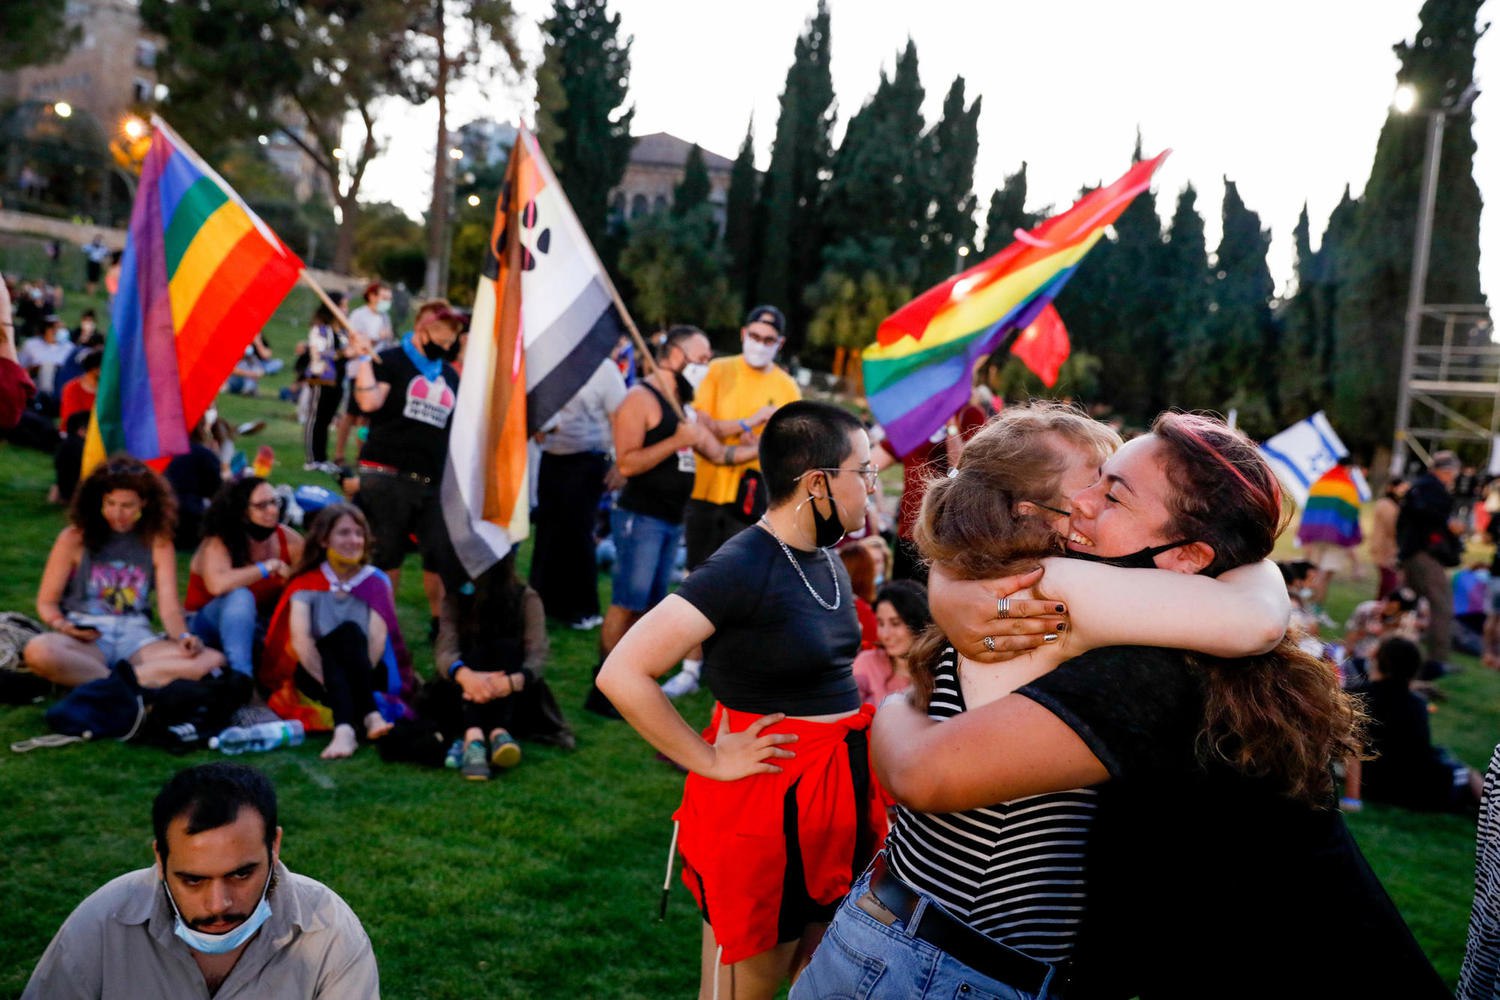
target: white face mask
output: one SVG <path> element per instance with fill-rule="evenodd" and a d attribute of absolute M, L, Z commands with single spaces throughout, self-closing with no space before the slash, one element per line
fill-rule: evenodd
<path fill-rule="evenodd" d="M 742 343 L 743 356 L 747 364 L 756 369 L 764 369 L 772 364 L 778 351 L 779 345 L 766 345 L 745 337 Z"/>
<path fill-rule="evenodd" d="M 391 308 L 391 300 L 387 299 L 378 299 L 375 305 L 375 309 L 378 313 L 385 314 L 390 312 Z"/>
<path fill-rule="evenodd" d="M 709 370 L 709 365 L 701 363 L 687 363 L 682 370 L 682 374 L 685 380 L 696 390 L 706 376 Z"/>
<path fill-rule="evenodd" d="M 268 876 L 257 907 L 247 919 L 237 927 L 220 934 L 211 934 L 188 927 L 163 879 L 162 884 L 174 914 L 174 934 L 190 948 L 203 954 L 221 955 L 232 951 L 244 944 L 262 927 L 272 913 L 267 897 L 274 873 L 274 867 Z"/>

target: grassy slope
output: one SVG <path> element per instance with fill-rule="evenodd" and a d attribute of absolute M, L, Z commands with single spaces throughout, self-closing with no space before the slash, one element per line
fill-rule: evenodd
<path fill-rule="evenodd" d="M 375 944 L 387 995 L 402 998 L 529 997 L 561 992 L 628 997 L 688 995 L 695 989 L 698 919 L 679 884 L 664 925 L 654 919 L 680 778 L 627 729 L 578 711 L 594 660 L 595 635 L 555 630 L 549 677 L 580 737 L 576 753 L 528 746 L 525 764 L 502 780 L 469 785 L 450 773 L 384 765 L 368 750 L 338 765 L 318 761 L 320 742 L 255 758 L 279 786 L 288 865 L 334 886 L 359 912 Z M 0 889 L 8 903 L 0 912 L 0 997 L 17 995 L 51 935 L 76 902 L 111 876 L 149 862 L 149 800 L 166 776 L 186 762 L 157 751 L 108 743 L 16 755 L 0 751 L 0 796 L 7 822 L 0 824 Z M 1458 976 L 1472 888 L 1474 825 L 1464 818 L 1420 815 L 1373 807 L 1351 820 L 1355 834 L 1429 955 L 1450 983 Z M 0 489 L 7 530 L 0 552 L 0 608 L 30 611 L 41 564 L 63 517 L 42 500 L 52 472 L 47 458 L 0 445 Z M 1466 661 L 1470 670 L 1441 684 L 1450 697 L 1434 717 L 1434 736 L 1471 763 L 1483 767 L 1499 735 L 1500 678 Z M 324 482 L 301 471 L 300 430 L 273 393 L 283 377 L 272 382 L 270 398 L 222 401 L 230 420 L 266 419 L 269 427 L 258 439 L 276 447 L 280 481 Z M 407 572 L 397 601 L 421 671 L 431 671 L 419 574 Z M 268 335 L 285 356 L 310 312 L 310 295 L 299 291 L 279 313 Z M 41 706 L 0 707 L 0 739 L 7 743 L 44 731 Z M 1342 618 L 1371 585 L 1336 583 L 1331 611 Z M 686 702 L 689 719 L 706 719 L 709 699 L 701 694 Z M 0 266 L 35 252 L 0 243 Z M 70 322 L 85 301 L 75 296 L 63 312 Z"/>

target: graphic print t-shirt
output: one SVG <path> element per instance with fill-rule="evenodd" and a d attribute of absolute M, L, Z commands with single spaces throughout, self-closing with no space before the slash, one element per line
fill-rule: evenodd
<path fill-rule="evenodd" d="M 415 366 L 400 345 L 379 353 L 375 373 L 377 381 L 389 383 L 390 389 L 383 406 L 369 413 L 370 422 L 368 439 L 361 453 L 361 460 L 389 466 L 437 480 L 441 475 L 446 459 L 449 429 L 459 383 L 458 373 L 449 365 L 443 362 L 439 379 L 429 381 Z"/>

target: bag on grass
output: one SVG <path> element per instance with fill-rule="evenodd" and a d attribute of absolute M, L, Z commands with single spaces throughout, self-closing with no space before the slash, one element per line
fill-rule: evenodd
<path fill-rule="evenodd" d="M 249 700 L 253 692 L 253 680 L 246 675 L 230 670 L 223 670 L 217 675 L 196 680 L 180 679 L 147 693 L 148 713 L 136 737 L 137 742 L 160 747 L 174 753 L 183 753 L 205 746 L 209 738 L 231 725 L 234 713 Z"/>
<path fill-rule="evenodd" d="M 46 722 L 55 733 L 83 740 L 117 738 L 123 742 L 132 738 L 141 726 L 146 714 L 144 700 L 133 668 L 128 661 L 122 660 L 115 664 L 109 676 L 80 685 L 45 712 Z"/>
<path fill-rule="evenodd" d="M 41 624 L 22 614 L 11 612 L 0 613 L 0 704 L 28 704 L 47 694 L 51 686 L 49 682 L 29 671 L 24 664 L 23 651 L 27 642 L 46 631 Z"/>

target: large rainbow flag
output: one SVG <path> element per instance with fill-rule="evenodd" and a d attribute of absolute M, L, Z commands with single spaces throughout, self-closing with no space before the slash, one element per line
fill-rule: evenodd
<path fill-rule="evenodd" d="M 83 472 L 120 450 L 142 459 L 164 458 L 188 451 L 190 429 L 204 414 L 245 349 L 299 277 L 303 264 L 211 167 L 161 120 L 153 117 L 153 138 L 143 165 L 130 222 L 96 400 L 85 447 Z"/>
<path fill-rule="evenodd" d="M 1359 544 L 1363 540 L 1359 519 L 1360 505 L 1372 498 L 1369 486 L 1357 468 L 1337 464 L 1314 482 L 1309 490 L 1297 534 L 1299 544 L 1326 542 L 1348 548 Z"/>
<path fill-rule="evenodd" d="M 906 454 L 922 444 L 965 404 L 969 396 L 971 373 L 976 361 L 993 351 L 1011 332 L 1026 329 L 1045 309 L 1071 277 L 1079 263 L 1136 195 L 1148 188 L 1153 174 L 1170 151 L 1136 164 L 1115 183 L 1086 194 L 1070 210 L 1043 222 L 1030 232 L 1016 231 L 1016 240 L 998 254 L 933 287 L 888 317 L 878 329 L 877 344 L 863 353 L 863 370 L 868 402 L 897 454 Z"/>
<path fill-rule="evenodd" d="M 478 284 L 442 486 L 442 507 L 453 546 L 469 576 L 478 577 L 529 534 L 528 438 L 566 404 L 609 357 L 625 328 L 607 275 L 534 136 L 522 126 L 512 150 Z"/>

